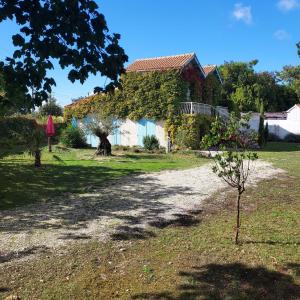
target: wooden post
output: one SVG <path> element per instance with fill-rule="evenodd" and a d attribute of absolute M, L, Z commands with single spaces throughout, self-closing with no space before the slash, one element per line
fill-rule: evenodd
<path fill-rule="evenodd" d="M 51 139 L 50 135 L 49 137 L 48 135 L 48 151 L 51 152 L 52 152 Z"/>

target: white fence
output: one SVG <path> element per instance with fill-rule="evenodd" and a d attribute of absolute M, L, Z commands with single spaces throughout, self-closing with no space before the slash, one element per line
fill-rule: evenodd
<path fill-rule="evenodd" d="M 208 104 L 195 102 L 181 102 L 180 104 L 179 113 L 182 114 L 202 114 L 211 116 L 212 115 L 218 115 L 224 119 L 228 119 L 229 115 L 228 110 L 226 107 L 217 106 L 215 107 Z"/>

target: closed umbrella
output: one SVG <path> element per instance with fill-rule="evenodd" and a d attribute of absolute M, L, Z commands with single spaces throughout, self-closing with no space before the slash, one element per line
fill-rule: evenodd
<path fill-rule="evenodd" d="M 47 121 L 46 132 L 46 133 L 48 137 L 48 144 L 49 152 L 52 152 L 51 143 L 51 137 L 54 136 L 55 132 L 55 129 L 52 117 L 50 114 Z"/>

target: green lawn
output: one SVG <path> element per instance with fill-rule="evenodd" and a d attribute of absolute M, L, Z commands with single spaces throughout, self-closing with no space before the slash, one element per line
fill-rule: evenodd
<path fill-rule="evenodd" d="M 118 241 L 103 243 L 94 241 L 72 246 L 67 253 L 42 254 L 40 258 L 33 261 L 26 261 L 0 268 L 0 296 L 2 288 L 4 296 L 18 293 L 22 299 L 114 299 L 207 300 L 221 300 L 225 299 L 236 300 L 296 300 L 300 298 L 300 145 L 292 144 L 270 143 L 264 151 L 259 152 L 260 157 L 270 161 L 276 166 L 285 169 L 287 173 L 272 179 L 263 181 L 243 194 L 241 244 L 237 246 L 233 243 L 235 219 L 235 194 L 230 192 L 225 195 L 217 194 L 206 202 L 213 204 L 197 215 L 192 222 L 177 222 L 166 227 L 151 228 L 152 234 L 150 238 L 128 241 Z M 182 158 L 181 167 L 187 167 L 189 158 Z M 225 200 L 215 207 L 214 202 L 220 197 Z M 166 165 L 168 160 L 172 160 L 172 156 L 164 158 Z M 196 165 L 203 161 L 196 159 Z"/>
<path fill-rule="evenodd" d="M 39 169 L 33 167 L 33 158 L 26 154 L 19 153 L 7 154 L 0 160 L 0 210 L 11 208 L 17 206 L 39 201 L 45 201 L 52 198 L 62 196 L 67 192 L 78 193 L 82 193 L 86 191 L 97 187 L 107 181 L 139 172 L 150 172 L 168 169 L 173 169 L 186 168 L 194 166 L 198 166 L 208 161 L 193 154 L 148 154 L 123 152 L 109 158 L 93 159 L 94 149 L 70 149 L 55 147 L 52 153 L 48 153 L 46 148 L 43 149 L 42 156 L 42 161 L 43 167 Z M 2 154 L 6 151 L 2 149 Z"/>

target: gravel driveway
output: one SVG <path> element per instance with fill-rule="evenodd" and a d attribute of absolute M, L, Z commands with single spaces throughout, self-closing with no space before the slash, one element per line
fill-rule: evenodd
<path fill-rule="evenodd" d="M 84 194 L 69 194 L 62 198 L 43 203 L 0 212 L 0 263 L 43 251 L 49 251 L 78 240 L 82 241 L 94 239 L 105 240 L 110 238 L 119 239 L 143 238 L 151 235 L 150 226 L 176 218 L 191 211 L 203 208 L 203 200 L 227 186 L 216 175 L 212 173 L 210 164 L 201 167 L 187 170 L 166 171 L 126 177 L 117 180 L 112 184 L 98 188 L 91 187 L 89 192 Z M 275 176 L 283 171 L 275 168 L 267 162 L 257 161 L 250 177 L 250 184 L 255 184 L 257 181 Z"/>

